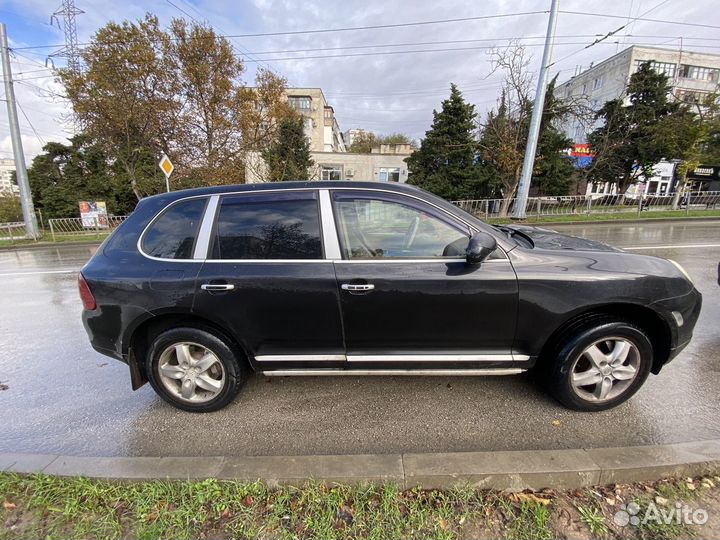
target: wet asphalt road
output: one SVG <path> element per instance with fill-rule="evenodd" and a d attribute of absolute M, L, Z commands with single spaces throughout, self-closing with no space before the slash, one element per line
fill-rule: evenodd
<path fill-rule="evenodd" d="M 704 296 L 704 307 L 691 345 L 658 376 L 652 376 L 633 400 L 613 410 L 592 415 L 567 411 L 535 387 L 527 376 L 474 378 L 446 377 L 251 378 L 233 404 L 218 413 L 198 415 L 177 411 L 156 397 L 149 385 L 134 393 L 130 388 L 127 366 L 92 351 L 82 327 L 75 273 L 95 250 L 93 246 L 66 246 L 0 252 L 0 281 L 2 288 L 0 319 L 0 381 L 8 388 L 0 391 L 0 452 L 28 452 L 85 455 L 272 455 L 423 452 L 600 447 L 669 443 L 720 437 L 720 288 L 717 283 L 717 269 L 720 258 L 720 221 L 708 222 L 558 226 L 552 228 L 621 246 L 646 248 L 638 252 L 672 258 L 683 264 Z"/>

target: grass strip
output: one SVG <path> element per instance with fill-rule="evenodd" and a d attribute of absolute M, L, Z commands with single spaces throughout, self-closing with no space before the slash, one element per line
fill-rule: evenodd
<path fill-rule="evenodd" d="M 720 476 L 667 480 L 651 484 L 615 485 L 568 492 L 551 491 L 510 493 L 464 487 L 448 490 L 401 489 L 392 484 L 356 486 L 334 485 L 310 481 L 299 487 L 286 486 L 271 488 L 262 482 L 246 483 L 220 480 L 119 482 L 76 478 L 62 478 L 39 474 L 25 476 L 0 472 L 0 539 L 49 538 L 132 538 L 143 539 L 170 538 L 341 538 L 430 538 L 434 539 L 491 538 L 619 537 L 624 538 L 685 538 L 700 534 L 705 537 L 718 537 L 717 524 L 691 525 L 680 523 L 644 523 L 620 526 L 614 519 L 616 512 L 632 502 L 644 511 L 652 503 L 671 509 L 679 502 L 712 512 L 720 511 Z"/>

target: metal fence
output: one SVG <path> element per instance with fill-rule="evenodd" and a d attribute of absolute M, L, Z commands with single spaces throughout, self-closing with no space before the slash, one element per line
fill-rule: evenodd
<path fill-rule="evenodd" d="M 704 192 L 689 192 L 679 196 L 675 194 L 661 195 L 626 195 L 622 194 L 612 195 L 592 194 L 588 195 L 533 197 L 529 198 L 526 210 L 527 217 L 564 215 L 634 213 L 640 217 L 645 212 L 676 210 L 688 212 L 692 210 L 720 208 L 720 191 L 706 191 Z M 453 201 L 453 204 L 478 217 L 486 219 L 510 216 L 514 210 L 517 199 L 486 199 Z"/>
<path fill-rule="evenodd" d="M 24 222 L 10 222 L 6 223 L 0 223 L 0 241 L 7 241 L 12 242 L 26 238 L 26 231 Z"/>
<path fill-rule="evenodd" d="M 53 241 L 59 236 L 93 236 L 91 235 L 99 236 L 110 232 L 121 224 L 128 216 L 118 216 L 110 215 L 97 218 L 53 218 L 48 220 L 48 224 Z"/>

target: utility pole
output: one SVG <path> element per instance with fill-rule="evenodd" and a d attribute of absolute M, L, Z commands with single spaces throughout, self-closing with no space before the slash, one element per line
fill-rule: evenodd
<path fill-rule="evenodd" d="M 512 219 L 524 219 L 526 215 L 526 208 L 534 164 L 543 109 L 547 85 L 548 72 L 551 61 L 557 17 L 559 6 L 559 0 L 552 0 L 545 43 L 534 102 L 529 132 L 515 206 L 513 212 Z"/>
<path fill-rule="evenodd" d="M 11 69 L 10 62 L 6 28 L 5 24 L 0 23 L 0 54 L 2 61 L 4 84 L 11 138 L 22 210 L 25 226 L 26 236 L 36 239 L 38 238 L 38 228 L 27 173 L 19 127 Z"/>

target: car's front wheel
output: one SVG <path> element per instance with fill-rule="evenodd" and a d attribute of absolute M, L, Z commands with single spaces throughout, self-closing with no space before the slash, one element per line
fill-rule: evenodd
<path fill-rule="evenodd" d="M 561 340 L 559 347 L 555 349 L 554 360 L 546 377 L 550 391 L 561 403 L 572 409 L 583 411 L 598 411 L 612 408 L 629 399 L 642 385 L 649 375 L 653 357 L 652 345 L 646 333 L 631 322 L 603 320 L 581 328 Z"/>
<path fill-rule="evenodd" d="M 158 395 L 174 406 L 190 412 L 208 412 L 218 410 L 232 401 L 241 387 L 244 377 L 234 346 L 225 338 L 210 332 L 196 328 L 189 327 L 169 329 L 157 336 L 151 345 L 146 361 L 146 370 L 150 383 Z"/>

